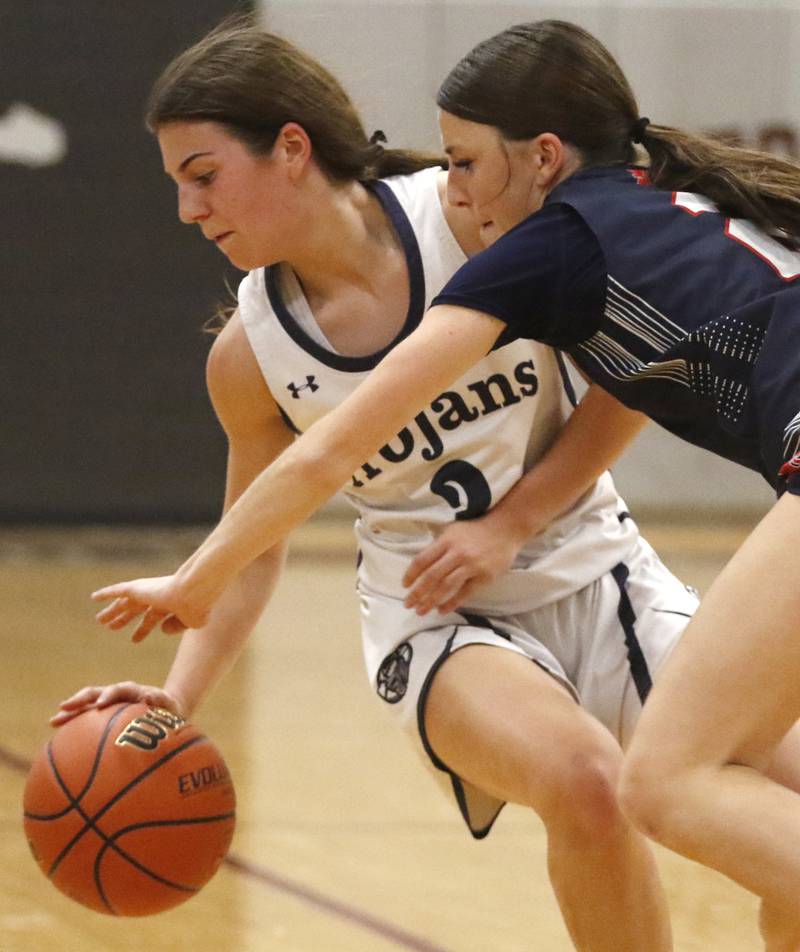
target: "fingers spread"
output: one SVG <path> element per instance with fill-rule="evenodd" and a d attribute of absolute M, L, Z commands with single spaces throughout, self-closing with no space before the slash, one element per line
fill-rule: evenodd
<path fill-rule="evenodd" d="M 146 638 L 156 626 L 157 627 L 169 613 L 150 607 L 145 611 L 143 616 L 133 634 L 132 639 L 134 643 L 140 642 Z"/>
<path fill-rule="evenodd" d="M 93 703 L 104 689 L 96 686 L 87 686 L 66 699 L 60 702 L 59 707 L 64 710 L 70 710 L 83 707 L 87 704 Z"/>
<path fill-rule="evenodd" d="M 58 712 L 50 718 L 50 724 L 57 727 L 87 710 L 94 708 L 102 708 L 121 701 L 129 700 L 138 700 L 140 696 L 140 686 L 133 682 L 129 681 L 105 686 L 88 686 L 82 689 L 60 703 Z"/>
<path fill-rule="evenodd" d="M 175 615 L 167 615 L 164 619 L 161 625 L 161 629 L 166 635 L 179 634 L 187 630 L 187 626 Z"/>
<path fill-rule="evenodd" d="M 470 579 L 465 583 L 448 599 L 438 605 L 438 609 L 443 615 L 459 608 L 465 602 L 478 586 L 478 581 L 474 579 Z"/>
<path fill-rule="evenodd" d="M 129 594 L 127 584 L 121 583 L 104 587 L 93 592 L 90 597 L 94 601 L 106 601 L 117 598 L 125 597 Z"/>
<path fill-rule="evenodd" d="M 458 569 L 458 559 L 451 553 L 447 553 L 420 574 L 405 600 L 404 604 L 409 608 L 417 607 L 430 601 L 431 597 L 454 570 Z"/>
<path fill-rule="evenodd" d="M 102 691 L 101 687 L 90 686 L 82 689 L 60 703 L 58 712 L 49 719 L 51 725 L 57 727 L 71 719 L 94 705 Z"/>
<path fill-rule="evenodd" d="M 463 588 L 469 583 L 471 577 L 469 571 L 459 566 L 424 594 L 419 597 L 414 607 L 418 615 L 423 615 L 436 608 L 442 613 L 445 606 L 455 601 L 459 603 L 463 600 L 461 593 Z"/>
<path fill-rule="evenodd" d="M 146 606 L 130 598 L 116 598 L 110 605 L 100 611 L 95 617 L 98 622 L 113 630 L 118 630 L 124 627 L 141 614 L 146 611 Z"/>
<path fill-rule="evenodd" d="M 445 547 L 441 540 L 437 540 L 426 548 L 413 559 L 405 573 L 402 580 L 402 584 L 407 587 L 411 587 L 421 574 L 438 560 L 443 554 Z"/>
<path fill-rule="evenodd" d="M 95 617 L 100 622 L 105 624 L 117 617 L 122 611 L 127 610 L 129 603 L 128 598 L 117 598 L 97 613 Z"/>

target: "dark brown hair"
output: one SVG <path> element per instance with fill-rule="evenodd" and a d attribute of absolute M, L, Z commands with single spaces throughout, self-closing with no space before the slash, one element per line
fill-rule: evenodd
<path fill-rule="evenodd" d="M 214 121 L 224 126 L 256 155 L 268 154 L 282 125 L 294 121 L 303 127 L 311 140 L 315 160 L 327 176 L 334 181 L 366 180 L 414 172 L 426 167 L 447 165 L 441 156 L 412 151 L 383 148 L 384 135 L 378 132 L 368 139 L 358 113 L 340 83 L 322 65 L 286 40 L 262 30 L 250 16 L 228 19 L 172 62 L 154 85 L 145 118 L 151 132 L 172 121 Z"/>
<path fill-rule="evenodd" d="M 579 152 L 583 167 L 632 162 L 634 157 L 633 139 L 641 143 L 649 155 L 650 177 L 656 187 L 699 192 L 716 203 L 723 215 L 748 219 L 793 250 L 800 247 L 800 165 L 769 154 L 733 146 L 667 126 L 640 122 L 637 101 L 623 72 L 606 48 L 593 36 L 574 24 L 551 19 L 512 27 L 478 45 L 458 63 L 441 85 L 436 101 L 442 109 L 458 117 L 495 127 L 508 140 L 531 139 L 544 132 L 552 132 Z"/>

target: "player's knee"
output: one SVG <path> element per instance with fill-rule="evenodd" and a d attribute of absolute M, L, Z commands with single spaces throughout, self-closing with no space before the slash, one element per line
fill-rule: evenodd
<path fill-rule="evenodd" d="M 669 845 L 671 821 L 676 806 L 675 777 L 663 768 L 654 757 L 629 753 L 623 762 L 618 787 L 618 797 L 621 808 L 629 821 L 650 839 Z"/>
<path fill-rule="evenodd" d="M 795 952 L 800 946 L 800 914 L 797 910 L 780 909 L 762 900 L 759 913 L 759 928 L 763 940 L 766 952 Z"/>
<path fill-rule="evenodd" d="M 573 834 L 579 838 L 589 836 L 596 842 L 606 836 L 616 836 L 625 821 L 620 808 L 616 791 L 621 759 L 619 753 L 612 750 L 591 747 L 574 752 L 567 757 L 541 817 L 551 833 L 556 827 L 561 834 Z"/>

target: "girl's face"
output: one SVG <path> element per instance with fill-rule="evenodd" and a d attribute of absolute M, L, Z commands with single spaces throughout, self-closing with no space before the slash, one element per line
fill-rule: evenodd
<path fill-rule="evenodd" d="M 487 246 L 528 216 L 540 209 L 547 194 L 565 175 L 558 175 L 564 164 L 564 147 L 555 137 L 548 134 L 519 142 L 504 139 L 495 127 L 462 119 L 442 110 L 439 121 L 444 149 L 449 157 L 448 198 L 451 204 L 468 208 L 480 229 L 481 241 Z M 552 139 L 562 151 L 561 158 L 552 151 Z"/>
<path fill-rule="evenodd" d="M 222 125 L 214 122 L 173 121 L 165 124 L 157 131 L 165 170 L 177 183 L 179 219 L 186 224 L 198 224 L 204 236 L 218 247 L 236 267 L 246 271 L 285 259 L 287 238 L 291 235 L 292 177 L 287 172 L 284 153 L 275 147 L 267 156 L 255 156 Z"/>

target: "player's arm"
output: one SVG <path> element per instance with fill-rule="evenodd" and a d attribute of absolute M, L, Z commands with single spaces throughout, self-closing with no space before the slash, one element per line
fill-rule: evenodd
<path fill-rule="evenodd" d="M 85 689 L 66 701 L 54 720 L 57 724 L 87 706 L 103 706 L 119 700 L 143 700 L 153 705 L 173 708 L 188 717 L 235 662 L 276 586 L 284 562 L 286 540 L 278 540 L 230 581 L 202 628 L 185 632 L 163 688 L 127 682 Z M 207 373 L 208 388 L 215 410 L 229 440 L 225 496 L 223 509 L 226 513 L 252 482 L 291 442 L 293 438 L 267 388 L 248 343 L 239 316 L 235 315 L 214 343 L 208 360 Z"/>
<path fill-rule="evenodd" d="M 435 608 L 445 612 L 455 609 L 478 587 L 487 583 L 508 569 L 522 546 L 556 518 L 570 510 L 604 471 L 614 464 L 648 420 L 643 414 L 630 410 L 597 385 L 591 385 L 550 448 L 493 509 L 478 519 L 454 523 L 413 560 L 402 581 L 411 588 L 405 604 L 423 614 Z"/>
<path fill-rule="evenodd" d="M 121 626 L 143 615 L 133 637 L 142 638 L 158 625 L 200 626 L 207 623 L 209 612 L 229 583 L 243 568 L 285 536 L 342 487 L 354 471 L 392 437 L 425 406 L 490 351 L 504 326 L 501 321 L 482 313 L 452 306 L 432 307 L 417 329 L 391 351 L 351 396 L 314 425 L 256 479 L 227 512 L 220 524 L 175 575 L 152 579 L 141 579 L 105 587 L 92 596 L 98 601 L 114 600 L 98 617 L 103 623 Z"/>

